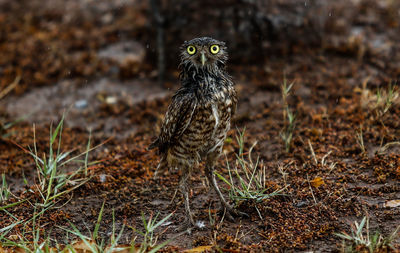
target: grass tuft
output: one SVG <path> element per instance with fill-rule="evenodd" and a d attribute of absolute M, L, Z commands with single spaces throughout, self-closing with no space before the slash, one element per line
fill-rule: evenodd
<path fill-rule="evenodd" d="M 88 181 L 88 178 L 84 178 L 76 179 L 75 177 L 79 174 L 83 174 L 84 171 L 87 176 L 87 166 L 95 163 L 88 163 L 88 155 L 91 150 L 90 145 L 90 136 L 86 150 L 82 153 L 70 158 L 69 157 L 73 151 L 61 152 L 62 134 L 63 126 L 65 117 L 64 115 L 53 132 L 52 126 L 50 127 L 49 144 L 48 154 L 44 153 L 40 156 L 37 150 L 36 141 L 35 126 L 33 127 L 34 143 L 33 150 L 29 147 L 29 154 L 33 157 L 36 167 L 37 173 L 37 177 L 39 181 L 37 188 L 44 201 L 40 204 L 44 207 L 47 207 L 53 201 L 62 195 L 67 193 L 79 187 Z M 72 162 L 74 163 L 83 164 L 69 174 L 61 170 Z M 85 158 L 84 161 L 77 159 L 85 154 Z M 56 140 L 58 140 L 58 145 L 54 148 Z M 68 188 L 68 185 L 74 186 Z"/>
<path fill-rule="evenodd" d="M 48 210 L 54 208 L 57 203 L 61 201 L 61 196 L 70 192 L 86 183 L 90 178 L 84 177 L 77 177 L 77 175 L 87 175 L 88 167 L 98 162 L 88 162 L 88 153 L 99 146 L 90 148 L 90 137 L 85 151 L 77 155 L 72 156 L 73 151 L 62 152 L 61 150 L 63 123 L 64 125 L 64 114 L 54 130 L 52 126 L 50 127 L 49 142 L 49 148 L 47 153 L 39 154 L 36 144 L 36 139 L 35 124 L 33 127 L 33 136 L 34 140 L 33 147 L 28 150 L 21 147 L 27 153 L 32 156 L 34 161 L 37 175 L 37 182 L 34 186 L 35 188 L 30 187 L 29 191 L 38 193 L 41 198 L 35 199 L 36 203 L 31 202 L 33 196 L 23 199 L 16 198 L 16 201 L 0 207 L 0 211 L 7 213 L 14 220 L 12 224 L 4 228 L 0 229 L 0 242 L 4 246 L 12 246 L 17 247 L 29 252 L 34 248 L 34 252 L 51 252 L 48 247 L 49 241 L 39 241 L 40 230 L 42 229 L 40 224 L 35 225 L 36 221 L 40 221 L 40 217 Z M 17 218 L 6 210 L 25 202 L 28 202 L 34 209 L 33 214 L 23 218 Z M 0 193 L 0 201 L 6 200 L 10 194 L 8 186 L 4 174 L 2 177 L 2 187 Z M 30 242 L 25 237 L 26 233 L 20 233 L 19 225 L 22 225 L 23 230 L 27 229 L 32 231 L 32 237 L 38 239 Z M 13 229 L 17 230 L 19 241 L 7 239 L 5 236 L 10 233 Z M 70 173 L 66 172 L 67 165 L 75 169 Z M 83 160 L 79 157 L 86 156 Z M 27 185 L 26 178 L 23 182 Z M 52 252 L 58 252 L 57 250 Z"/>
<path fill-rule="evenodd" d="M 105 238 L 99 237 L 99 230 L 101 222 L 103 217 L 105 201 L 102 206 L 99 212 L 96 224 L 93 231 L 89 231 L 90 236 L 85 236 L 74 224 L 70 223 L 72 230 L 59 227 L 62 229 L 78 237 L 80 241 L 74 243 L 66 246 L 65 249 L 68 249 L 74 252 L 82 250 L 89 252 L 100 253 L 108 253 L 122 251 L 130 249 L 126 246 L 118 246 L 118 243 L 121 238 L 125 228 L 125 225 L 123 225 L 119 233 L 116 235 L 115 222 L 115 213 L 113 209 L 112 214 L 112 232 L 108 241 L 106 242 Z"/>
<path fill-rule="evenodd" d="M 29 221 L 31 221 L 31 228 L 28 232 L 24 229 L 13 238 L 18 238 L 18 240 L 11 240 L 10 237 L 6 237 L 9 232 L 16 226 L 23 223 L 23 220 L 17 220 L 17 218 L 8 213 L 12 218 L 16 219 L 16 222 L 7 227 L 0 230 L 0 237 L 1 247 L 13 247 L 15 251 L 15 249 L 19 249 L 23 252 L 48 253 L 61 251 L 58 244 L 55 242 L 56 247 L 50 247 L 51 243 L 49 242 L 51 241 L 49 237 L 45 239 L 41 239 L 41 230 L 40 226 L 36 222 L 39 216 L 38 214 L 34 215 Z M 36 207 L 34 213 L 36 213 Z"/>
<path fill-rule="evenodd" d="M 361 94 L 360 104 L 362 108 L 367 108 L 373 115 L 377 120 L 381 120 L 384 115 L 388 112 L 393 105 L 400 102 L 400 96 L 397 85 L 396 81 L 390 81 L 386 89 L 384 88 L 377 88 L 375 93 L 367 88 L 367 84 L 369 80 L 369 77 L 363 81 L 362 86 L 360 90 Z"/>
<path fill-rule="evenodd" d="M 369 230 L 369 219 L 366 215 L 359 224 L 356 220 L 351 226 L 351 235 L 344 232 L 342 233 L 336 233 L 334 234 L 343 239 L 342 252 L 367 252 L 371 253 L 378 252 L 382 252 L 379 250 L 384 250 L 390 248 L 395 251 L 396 250 L 391 244 L 397 235 L 400 228 L 400 224 L 391 235 L 387 237 L 385 237 L 377 231 L 375 233 L 371 234 Z"/>
<path fill-rule="evenodd" d="M 157 222 L 157 214 L 155 218 L 151 214 L 148 222 L 142 214 L 144 228 L 144 232 L 133 229 L 144 237 L 139 247 L 135 242 L 137 237 L 132 240 L 130 245 L 121 245 L 119 242 L 125 230 L 124 224 L 118 233 L 116 233 L 115 218 L 115 211 L 112 212 L 112 232 L 108 239 L 101 237 L 99 233 L 100 225 L 103 219 L 105 202 L 103 204 L 98 215 L 97 221 L 92 232 L 89 229 L 89 236 L 84 235 L 74 224 L 70 223 L 71 229 L 61 227 L 57 227 L 67 232 L 67 245 L 60 244 L 48 236 L 44 239 L 41 239 L 41 232 L 40 228 L 36 223 L 37 216 L 33 219 L 31 232 L 25 232 L 25 230 L 18 234 L 18 241 L 10 240 L 7 236 L 8 231 L 18 223 L 14 223 L 11 227 L 0 229 L 0 252 L 5 247 L 11 247 L 15 250 L 18 249 L 24 252 L 46 253 L 59 252 L 86 252 L 101 253 L 126 252 L 145 253 L 143 252 L 155 253 L 168 244 L 173 238 L 157 245 L 158 235 L 155 235 L 155 229 L 165 224 L 168 219 L 172 216 L 172 213 L 161 220 Z M 79 240 L 70 241 L 68 234 L 76 236 Z M 28 236 L 33 239 L 28 239 Z"/>
<path fill-rule="evenodd" d="M 386 90 L 382 88 L 378 88 L 376 92 L 376 98 L 375 107 L 376 113 L 378 117 L 382 117 L 391 107 L 396 99 L 397 99 L 399 95 L 397 89 L 396 82 L 391 81 L 388 86 Z"/>
<path fill-rule="evenodd" d="M 356 130 L 356 139 L 357 143 L 359 146 L 363 154 L 366 153 L 365 145 L 364 143 L 363 130 L 361 126 L 360 128 L 357 132 Z"/>
<path fill-rule="evenodd" d="M 142 212 L 142 218 L 144 229 L 144 231 L 140 231 L 132 227 L 132 229 L 143 237 L 143 239 L 138 248 L 135 248 L 135 242 L 137 237 L 134 238 L 131 243 L 131 247 L 134 248 L 136 253 L 140 253 L 149 252 L 153 253 L 158 251 L 162 248 L 166 246 L 173 238 L 166 241 L 160 244 L 157 244 L 158 239 L 159 235 L 155 235 L 155 230 L 159 227 L 166 224 L 166 221 L 174 214 L 172 213 L 168 215 L 159 221 L 157 223 L 157 219 L 159 214 L 159 212 L 154 218 L 152 213 L 151 213 L 148 221 Z M 179 236 L 180 234 L 176 235 Z"/>
<path fill-rule="evenodd" d="M 231 168 L 226 157 L 226 163 L 229 175 L 229 178 L 226 178 L 217 172 L 214 172 L 219 178 L 229 186 L 229 198 L 237 204 L 239 201 L 248 200 L 253 200 L 257 202 L 260 202 L 273 196 L 281 194 L 281 193 L 286 187 L 275 191 L 271 193 L 265 193 L 269 190 L 266 186 L 266 167 L 260 163 L 259 157 L 253 161 L 252 155 L 252 151 L 257 143 L 256 142 L 250 147 L 246 158 L 244 151 L 244 141 L 245 129 L 241 133 L 238 129 L 238 133 L 236 139 L 239 146 L 239 152 L 236 156 L 235 168 Z"/>

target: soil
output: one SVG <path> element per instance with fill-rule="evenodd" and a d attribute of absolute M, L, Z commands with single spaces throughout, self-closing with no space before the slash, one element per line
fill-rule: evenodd
<path fill-rule="evenodd" d="M 175 170 L 155 172 L 158 161 L 157 153 L 146 149 L 158 132 L 160 123 L 173 93 L 179 87 L 177 65 L 167 67 L 167 79 L 163 86 L 157 82 L 157 69 L 151 57 L 155 50 L 149 3 L 117 1 L 50 1 L 34 1 L 0 2 L 1 51 L 0 70 L 0 93 L 19 75 L 22 79 L 13 90 L 0 99 L 0 123 L 20 121 L 8 129 L 0 131 L 0 172 L 5 174 L 13 196 L 0 206 L 26 199 L 30 200 L 0 211 L 0 229 L 13 223 L 17 219 L 32 218 L 36 201 L 42 201 L 36 186 L 38 180 L 34 160 L 26 151 L 34 144 L 34 133 L 39 154 L 47 152 L 50 126 L 57 124 L 65 111 L 66 117 L 61 146 L 63 151 L 84 152 L 90 135 L 91 146 L 100 145 L 89 154 L 89 161 L 100 161 L 88 168 L 88 182 L 57 199 L 56 208 L 49 209 L 35 222 L 40 228 L 42 241 L 49 235 L 60 243 L 68 243 L 65 230 L 71 223 L 86 234 L 94 228 L 101 208 L 104 202 L 104 212 L 99 235 L 109 239 L 112 229 L 114 211 L 116 231 L 126 225 L 120 244 L 128 244 L 137 233 L 132 228 L 143 229 L 142 214 L 147 218 L 158 213 L 159 219 L 173 213 L 172 217 L 156 232 L 160 234 L 158 241 L 171 240 L 164 250 L 173 252 L 205 246 L 211 251 L 235 252 L 340 251 L 342 240 L 333 233 L 350 232 L 350 225 L 368 215 L 370 222 L 370 231 L 380 231 L 384 236 L 392 233 L 400 223 L 400 207 L 388 205 L 388 201 L 400 199 L 400 134 L 400 99 L 398 87 L 389 107 L 384 107 L 389 85 L 400 77 L 400 33 L 400 6 L 394 1 L 337 1 L 328 5 L 321 1 L 305 1 L 301 8 L 293 1 L 270 1 L 275 5 L 269 16 L 284 37 L 293 30 L 284 30 L 275 19 L 281 13 L 283 23 L 293 26 L 291 15 L 321 17 L 317 26 L 314 19 L 302 19 L 299 30 L 308 32 L 304 27 L 319 27 L 319 46 L 307 46 L 307 34 L 299 33 L 302 38 L 274 42 L 267 39 L 257 44 L 263 47 L 263 59 L 242 65 L 238 59 L 241 45 L 232 43 L 230 50 L 233 60 L 228 69 L 234 78 L 239 97 L 238 109 L 223 150 L 230 166 L 234 167 L 239 147 L 235 137 L 238 129 L 245 129 L 245 154 L 257 142 L 252 152 L 253 160 L 258 156 L 266 171 L 266 193 L 284 188 L 282 194 L 260 201 L 240 201 L 237 205 L 238 210 L 248 213 L 249 217 L 238 218 L 233 222 L 223 218 L 218 199 L 205 178 L 203 163 L 195 168 L 191 177 L 191 205 L 197 221 L 204 223 L 204 228 L 194 228 L 191 233 L 181 233 L 180 226 L 186 216 L 182 197 L 177 190 L 180 172 Z M 294 84 L 288 99 L 288 107 L 297 116 L 290 148 L 287 153 L 280 134 L 287 124 L 281 90 L 285 78 Z M 33 228 L 16 225 L 7 237 L 12 240 Z M 228 176 L 225 157 L 221 156 L 218 173 Z M 305 14 L 294 10 L 307 8 L 307 4 L 312 7 Z M 71 164 L 65 170 L 70 174 L 77 165 Z M 229 187 L 219 180 L 226 196 Z M 393 243 L 399 250 L 399 235 Z M 377 90 L 381 91 L 382 99 L 378 101 Z M 26 12 L 20 12 L 23 6 L 30 7 Z M 174 39 L 168 37 L 167 42 L 171 44 Z"/>

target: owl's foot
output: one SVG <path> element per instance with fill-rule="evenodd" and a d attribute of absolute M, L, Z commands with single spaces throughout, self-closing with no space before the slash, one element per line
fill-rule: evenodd
<path fill-rule="evenodd" d="M 186 224 L 192 226 L 193 228 L 196 224 L 194 221 L 193 217 L 191 214 L 186 220 Z"/>
<path fill-rule="evenodd" d="M 192 229 L 195 227 L 193 219 L 192 218 L 192 222 L 189 218 L 186 218 L 183 222 L 178 225 L 175 230 L 177 232 L 185 233 L 186 231 L 189 234 L 191 234 Z"/>
<path fill-rule="evenodd" d="M 196 224 L 193 218 L 193 216 L 191 212 L 187 212 L 189 213 L 186 213 L 186 216 L 184 222 L 182 223 L 182 227 L 185 228 L 185 227 L 187 228 L 191 228 L 195 227 Z"/>

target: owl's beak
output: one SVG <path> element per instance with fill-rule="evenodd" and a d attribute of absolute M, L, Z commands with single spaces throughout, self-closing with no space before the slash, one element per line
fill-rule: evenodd
<path fill-rule="evenodd" d="M 206 56 L 205 56 L 204 52 L 201 52 L 201 62 L 203 67 L 204 65 L 207 60 Z"/>

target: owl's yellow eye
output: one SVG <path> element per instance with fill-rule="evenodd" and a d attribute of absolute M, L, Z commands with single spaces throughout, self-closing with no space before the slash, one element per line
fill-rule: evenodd
<path fill-rule="evenodd" d="M 219 52 L 220 48 L 218 45 L 212 45 L 210 48 L 211 53 L 213 54 L 217 54 Z"/>
<path fill-rule="evenodd" d="M 187 47 L 187 51 L 189 55 L 192 55 L 196 53 L 196 48 L 193 46 L 191 45 Z"/>

